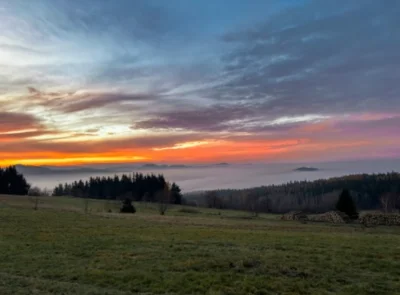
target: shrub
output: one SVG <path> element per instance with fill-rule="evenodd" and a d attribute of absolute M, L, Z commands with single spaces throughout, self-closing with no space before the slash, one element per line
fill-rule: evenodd
<path fill-rule="evenodd" d="M 120 210 L 120 213 L 135 213 L 136 211 L 135 207 L 133 205 L 131 200 L 129 199 L 125 199 L 122 203 Z"/>

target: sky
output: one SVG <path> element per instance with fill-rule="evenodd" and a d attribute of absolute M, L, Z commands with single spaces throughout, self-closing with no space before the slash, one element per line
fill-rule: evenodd
<path fill-rule="evenodd" d="M 154 162 L 161 163 L 262 162 L 291 162 L 348 160 L 400 157 L 400 2 L 395 0 L 307 1 L 208 0 L 200 1 L 174 0 L 36 0 L 0 0 L 0 165 L 20 164 L 31 165 L 68 165 L 100 163 Z"/>

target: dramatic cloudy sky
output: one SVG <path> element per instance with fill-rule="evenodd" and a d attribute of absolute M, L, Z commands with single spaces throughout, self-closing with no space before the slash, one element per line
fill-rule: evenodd
<path fill-rule="evenodd" d="M 400 0 L 305 1 L 223 0 L 198 1 L 176 0 L 35 0 L 0 0 L 0 164 L 67 164 L 105 162 L 166 162 L 170 163 L 276 161 L 316 161 L 400 156 Z"/>

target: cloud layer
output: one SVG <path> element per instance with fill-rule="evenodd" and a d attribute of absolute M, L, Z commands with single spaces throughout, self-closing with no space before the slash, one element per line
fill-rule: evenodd
<path fill-rule="evenodd" d="M 0 163 L 28 162 L 33 163 L 57 163 L 56 159 L 65 158 L 64 164 L 80 162 L 85 157 L 98 161 L 124 161 L 137 160 L 173 162 L 229 161 L 320 160 L 381 156 L 396 157 L 400 141 L 397 136 L 400 119 L 400 68 L 399 2 L 394 0 L 380 1 L 286 1 L 232 1 L 228 10 L 223 0 L 192 3 L 181 1 L 91 1 L 42 0 L 32 3 L 20 0 L 0 4 L 1 31 L 0 46 Z"/>

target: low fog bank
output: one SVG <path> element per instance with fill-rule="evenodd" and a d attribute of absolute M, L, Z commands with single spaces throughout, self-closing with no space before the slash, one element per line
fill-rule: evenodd
<path fill-rule="evenodd" d="M 382 160 L 351 162 L 312 163 L 294 164 L 234 164 L 221 167 L 183 168 L 159 169 L 151 169 L 137 170 L 137 172 L 159 174 L 163 174 L 169 182 L 177 182 L 184 192 L 231 188 L 235 189 L 274 184 L 282 184 L 290 181 L 313 180 L 360 173 L 382 173 L 395 171 L 400 172 L 400 159 L 395 160 Z M 102 173 L 72 173 L 70 174 L 60 173 L 25 175 L 28 181 L 33 185 L 42 188 L 52 189 L 59 183 L 69 183 L 79 179 L 86 180 L 93 176 L 112 176 L 116 174 L 123 174 L 119 171 Z M 318 171 L 293 171 L 302 166 L 318 168 Z"/>

